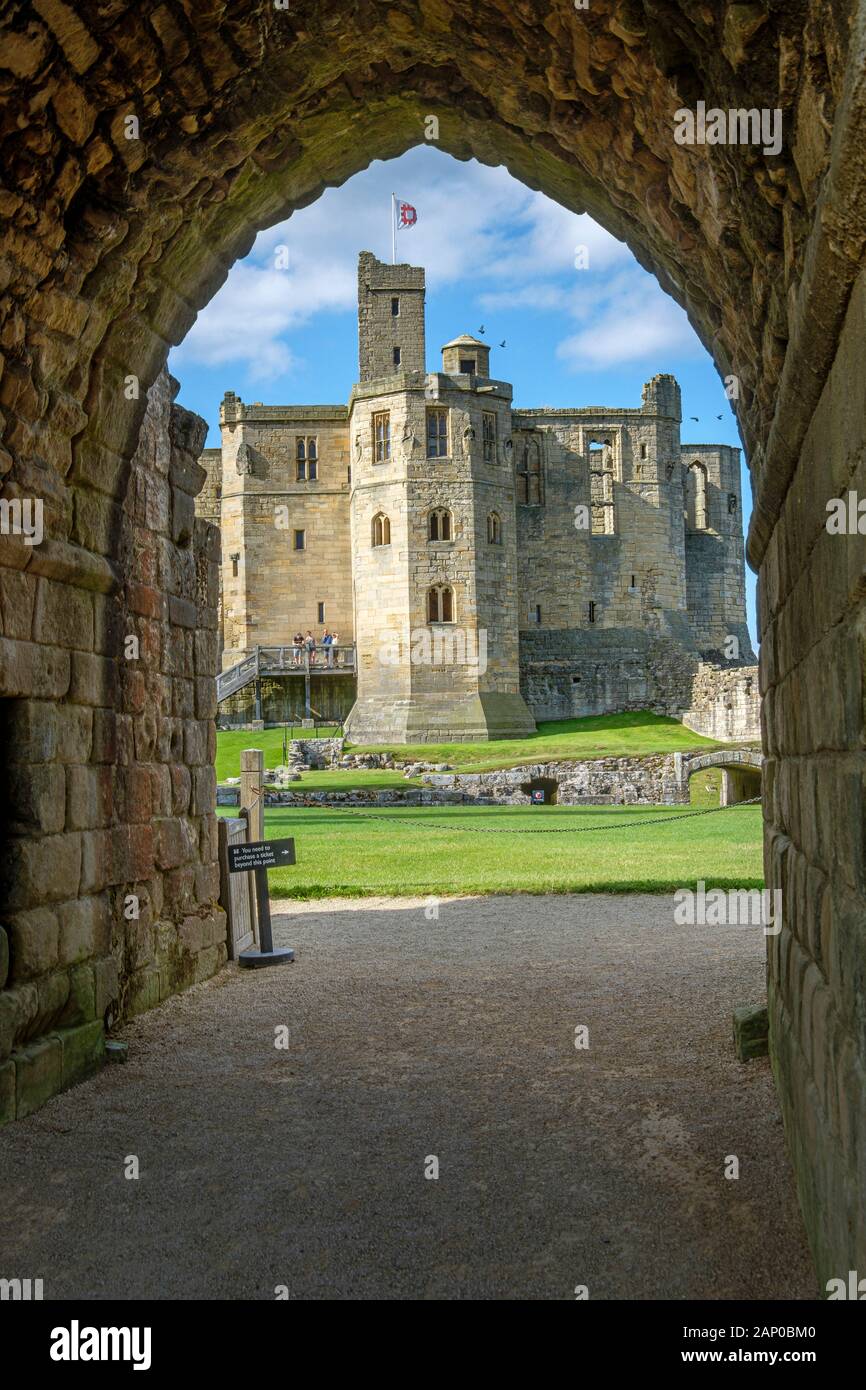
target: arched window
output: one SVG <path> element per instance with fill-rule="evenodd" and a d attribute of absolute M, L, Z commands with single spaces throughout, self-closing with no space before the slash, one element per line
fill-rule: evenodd
<path fill-rule="evenodd" d="M 692 530 L 704 530 L 708 528 L 707 509 L 707 471 L 700 462 L 696 461 L 689 465 L 686 478 L 686 519 L 687 527 Z"/>
<path fill-rule="evenodd" d="M 311 437 L 308 441 L 308 456 L 311 461 L 317 459 L 317 440 Z"/>
<path fill-rule="evenodd" d="M 427 601 L 427 619 L 429 623 L 450 623 L 454 621 L 453 593 L 451 587 L 446 585 L 435 585 L 428 590 Z"/>
<path fill-rule="evenodd" d="M 386 545 L 390 545 L 390 522 L 388 517 L 381 513 L 377 513 L 372 520 L 372 546 L 375 547 Z"/>
<path fill-rule="evenodd" d="M 428 540 L 433 541 L 452 541 L 452 519 L 451 514 L 447 509 L 437 508 L 430 512 L 428 520 Z"/>
<path fill-rule="evenodd" d="M 528 439 L 519 450 L 516 475 L 517 487 L 517 499 L 519 503 L 531 505 L 541 505 L 543 501 L 541 458 L 539 443 L 534 439 Z"/>
<path fill-rule="evenodd" d="M 500 545 L 502 542 L 502 528 L 500 516 L 496 512 L 492 512 L 488 515 L 487 522 L 487 539 L 489 544 Z"/>
<path fill-rule="evenodd" d="M 306 442 L 304 438 L 297 438 L 297 451 L 296 456 L 298 461 L 304 461 L 306 458 Z"/>

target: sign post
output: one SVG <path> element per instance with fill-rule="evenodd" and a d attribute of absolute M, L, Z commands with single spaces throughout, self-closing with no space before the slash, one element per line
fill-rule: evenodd
<path fill-rule="evenodd" d="M 294 961 L 294 950 L 290 948 L 274 948 L 270 913 L 267 874 L 269 868 L 285 866 L 296 863 L 294 839 L 256 841 L 226 846 L 229 873 L 254 872 L 258 916 L 260 949 L 242 951 L 237 958 L 239 965 L 249 968 L 257 968 Z"/>

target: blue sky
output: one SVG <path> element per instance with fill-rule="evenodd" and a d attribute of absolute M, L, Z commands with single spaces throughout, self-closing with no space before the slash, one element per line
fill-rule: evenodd
<path fill-rule="evenodd" d="M 418 225 L 397 237 L 397 259 L 425 267 L 427 279 L 427 367 L 438 366 L 440 346 L 464 330 L 491 342 L 491 374 L 514 383 L 514 406 L 640 406 L 642 384 L 657 372 L 673 372 L 683 389 L 682 442 L 741 445 L 734 416 L 713 363 L 691 328 L 683 311 L 637 263 L 627 248 L 587 216 L 577 216 L 513 179 L 505 169 L 460 162 L 425 144 L 388 163 L 378 162 L 259 237 L 250 255 L 238 263 L 168 363 L 181 384 L 180 402 L 209 421 L 208 445 L 219 446 L 218 406 L 226 390 L 265 404 L 344 403 L 357 374 L 356 264 L 361 249 L 390 261 L 390 196 L 393 192 L 418 208 Z M 755 576 L 746 569 L 749 625 L 755 643 Z M 745 463 L 742 478 L 745 524 L 752 508 Z"/>

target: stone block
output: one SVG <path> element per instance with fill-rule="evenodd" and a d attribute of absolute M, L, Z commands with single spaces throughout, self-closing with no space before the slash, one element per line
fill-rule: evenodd
<path fill-rule="evenodd" d="M 66 818 L 68 830 L 104 829 L 111 825 L 114 811 L 113 782 L 113 770 L 107 766 L 77 766 L 71 765 L 66 768 L 65 790 Z"/>
<path fill-rule="evenodd" d="M 61 1087 L 65 1089 L 85 1079 L 96 1072 L 104 1062 L 105 1042 L 102 1020 L 96 1020 L 60 1030 L 56 1034 L 61 1046 Z"/>
<path fill-rule="evenodd" d="M 0 1127 L 16 1118 L 17 1100 L 16 1067 L 15 1061 L 10 1059 L 0 1065 Z"/>
<path fill-rule="evenodd" d="M 96 999 L 94 969 L 91 965 L 81 965 L 69 972 L 69 996 L 66 1009 L 60 1021 L 65 1027 L 92 1021 L 96 1016 Z"/>
<path fill-rule="evenodd" d="M 214 810 L 216 803 L 216 773 L 214 768 L 209 766 L 197 766 L 192 769 L 192 810 L 194 815 L 205 815 L 210 813 Z"/>
<path fill-rule="evenodd" d="M 73 703 L 107 708 L 111 708 L 116 702 L 118 681 L 116 662 L 110 658 L 93 653 L 81 652 L 74 652 L 72 658 L 72 667 L 69 698 Z"/>
<path fill-rule="evenodd" d="M 64 972 L 57 972 L 40 978 L 36 983 L 38 1002 L 38 1011 L 33 1030 L 36 1036 L 47 1033 L 56 1027 L 68 1005 L 70 987 L 68 974 Z"/>
<path fill-rule="evenodd" d="M 89 762 L 92 745 L 93 715 L 94 711 L 87 707 L 68 704 L 56 707 L 56 757 L 60 762 L 81 764 Z"/>
<path fill-rule="evenodd" d="M 3 887 L 3 900 L 9 910 L 25 909 L 38 904 L 66 899 L 78 891 L 81 867 L 81 844 L 79 834 L 69 833 L 42 837 L 37 840 L 9 840 L 0 873 Z"/>
<path fill-rule="evenodd" d="M 10 763 L 7 771 L 8 821 L 10 833 L 20 835 L 50 835 L 63 831 L 65 824 L 65 779 L 63 766 L 53 763 L 39 763 L 29 766 L 22 763 Z"/>
<path fill-rule="evenodd" d="M 741 1006 L 734 1010 L 733 1019 L 733 1032 L 737 1056 L 740 1061 L 746 1061 L 752 1058 L 768 1055 L 768 1015 L 766 1006 Z"/>
<path fill-rule="evenodd" d="M 10 973 L 13 983 L 34 979 L 55 969 L 59 962 L 59 926 L 57 914 L 45 906 L 14 914 L 7 918 L 10 950 Z"/>
<path fill-rule="evenodd" d="M 177 931 L 177 937 L 183 948 L 193 954 L 197 954 L 201 950 L 204 943 L 204 923 L 200 917 L 186 916 Z"/>
<path fill-rule="evenodd" d="M 157 1005 L 161 999 L 160 973 L 157 968 L 149 966 L 133 975 L 130 981 L 127 999 L 127 1014 L 132 1016 L 145 1011 Z"/>
<path fill-rule="evenodd" d="M 70 653 L 58 647 L 12 640 L 2 636 L 0 640 L 0 697 L 14 698 L 35 696 L 44 699 L 62 699 L 69 689 L 71 674 Z"/>
<path fill-rule="evenodd" d="M 204 948 L 198 953 L 195 963 L 195 982 L 198 983 L 209 978 L 216 973 L 227 960 L 227 947 L 223 944 Z"/>
<path fill-rule="evenodd" d="M 84 651 L 93 651 L 94 627 L 93 598 L 88 591 L 47 579 L 41 578 L 38 582 L 35 607 L 33 636 L 37 642 L 61 648 L 74 648 Z"/>
<path fill-rule="evenodd" d="M 158 868 L 165 870 L 175 868 L 188 862 L 190 855 L 190 844 L 187 825 L 181 817 L 169 817 L 156 822 L 156 855 L 155 862 Z"/>
<path fill-rule="evenodd" d="M 192 779 L 190 771 L 187 767 L 179 764 L 173 764 L 170 769 L 171 787 L 171 810 L 174 815 L 179 816 L 186 815 L 190 810 Z"/>
<path fill-rule="evenodd" d="M 99 895 L 83 897 L 63 904 L 58 908 L 59 928 L 59 961 L 63 967 L 108 954 L 111 934 L 111 913 L 108 895 L 104 893 Z"/>
<path fill-rule="evenodd" d="M 95 993 L 95 1010 L 97 1018 L 105 1018 L 106 1012 L 115 1007 L 119 996 L 119 977 L 117 963 L 111 956 L 95 962 L 93 969 Z"/>
<path fill-rule="evenodd" d="M 62 1082 L 62 1050 L 60 1040 L 55 1036 L 49 1036 L 17 1050 L 14 1057 L 16 1073 L 16 1116 L 22 1118 L 34 1112 L 60 1091 Z"/>
<path fill-rule="evenodd" d="M 36 579 L 31 575 L 1 566 L 0 571 L 0 631 L 5 637 L 23 640 L 31 638 L 36 589 Z"/>

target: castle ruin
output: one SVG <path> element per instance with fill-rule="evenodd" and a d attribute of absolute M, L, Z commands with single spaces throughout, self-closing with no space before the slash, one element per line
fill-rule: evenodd
<path fill-rule="evenodd" d="M 228 391 L 221 406 L 222 447 L 201 456 L 208 478 L 197 508 L 222 528 L 221 624 L 224 673 L 237 669 L 258 648 L 287 650 L 296 631 L 335 632 L 352 657 L 327 669 L 320 656 L 314 705 L 342 720 L 353 743 L 464 741 L 524 736 L 541 720 L 646 709 L 678 718 L 699 732 L 722 739 L 759 738 L 759 685 L 746 620 L 739 449 L 723 445 L 682 445 L 680 387 L 670 374 L 651 378 L 638 408 L 513 409 L 511 384 L 491 375 L 489 343 L 464 333 L 442 347 L 440 369 L 426 371 L 424 270 L 407 265 L 386 265 L 364 251 L 358 265 L 359 378 L 346 405 L 250 406 Z M 290 658 L 269 712 L 276 721 L 303 699 L 303 680 Z M 243 717 L 245 695 L 239 685 L 234 717 Z"/>

